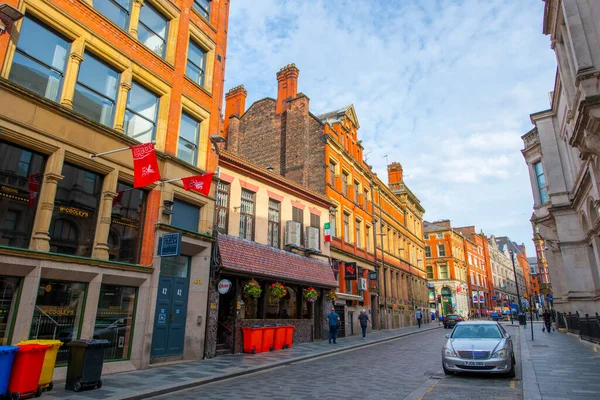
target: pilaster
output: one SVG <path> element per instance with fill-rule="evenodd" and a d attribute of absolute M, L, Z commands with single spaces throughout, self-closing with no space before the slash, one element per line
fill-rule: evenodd
<path fill-rule="evenodd" d="M 132 37 L 138 38 L 138 32 L 139 20 L 141 8 L 144 4 L 144 0 L 133 0 L 130 17 L 129 26 L 129 32 Z"/>
<path fill-rule="evenodd" d="M 118 178 L 118 170 L 114 170 L 106 176 L 103 182 L 103 186 L 101 195 L 101 199 L 94 246 L 92 256 L 94 258 L 108 260 L 109 256 L 108 238 L 111 224 L 112 202 L 117 195 L 116 191 Z"/>
<path fill-rule="evenodd" d="M 61 104 L 71 109 L 73 108 L 73 102 L 74 92 L 80 64 L 84 59 L 84 39 L 80 38 L 72 43 L 67 67 L 65 73 L 61 100 L 60 101 Z"/>
<path fill-rule="evenodd" d="M 113 128 L 120 132 L 124 132 L 124 120 L 127 100 L 128 98 L 128 94 L 132 87 L 132 70 L 133 69 L 129 68 L 121 74 L 121 82 L 120 84 L 115 107 L 115 115 L 114 124 Z"/>
<path fill-rule="evenodd" d="M 64 158 L 64 150 L 60 149 L 50 155 L 47 162 L 39 197 L 38 207 L 32 231 L 32 237 L 29 249 L 33 250 L 47 252 L 50 250 L 50 238 L 49 231 L 54 205 L 54 201 L 59 181 L 63 179 L 62 173 L 62 169 Z"/>

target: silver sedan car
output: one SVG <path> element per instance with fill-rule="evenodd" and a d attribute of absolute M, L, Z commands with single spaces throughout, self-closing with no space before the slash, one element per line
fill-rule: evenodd
<path fill-rule="evenodd" d="M 442 350 L 442 363 L 445 374 L 451 374 L 455 372 L 469 372 L 500 373 L 505 374 L 510 378 L 515 378 L 515 361 L 512 338 L 499 323 L 492 321 L 468 321 L 458 323 L 452 332 L 446 335 L 447 341 Z"/>

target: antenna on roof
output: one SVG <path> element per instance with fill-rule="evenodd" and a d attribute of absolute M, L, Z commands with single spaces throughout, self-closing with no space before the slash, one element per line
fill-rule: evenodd
<path fill-rule="evenodd" d="M 364 160 L 365 164 L 368 160 L 368 155 L 373 151 L 370 151 L 366 153 L 363 153 Z"/>
<path fill-rule="evenodd" d="M 388 158 L 388 155 L 385 155 L 382 157 L 386 159 L 386 167 L 389 163 Z"/>

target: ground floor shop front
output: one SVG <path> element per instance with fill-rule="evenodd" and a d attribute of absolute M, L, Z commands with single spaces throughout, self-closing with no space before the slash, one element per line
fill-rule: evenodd
<path fill-rule="evenodd" d="M 184 238 L 182 255 L 168 258 L 155 257 L 152 267 L 65 256 L 55 254 L 2 248 L 0 252 L 0 339 L 3 346 L 31 339 L 55 339 L 67 343 L 80 339 L 106 339 L 110 345 L 105 351 L 104 374 L 147 368 L 150 363 L 172 360 L 198 360 L 203 358 L 207 291 L 208 275 L 211 243 Z M 55 380 L 65 379 L 68 351 L 64 345 L 58 352 Z"/>

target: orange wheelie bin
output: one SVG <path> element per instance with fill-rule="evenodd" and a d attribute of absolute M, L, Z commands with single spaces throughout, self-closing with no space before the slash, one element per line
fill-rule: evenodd
<path fill-rule="evenodd" d="M 274 350 L 280 350 L 284 348 L 285 341 L 286 335 L 286 326 L 282 325 L 278 325 L 275 327 L 274 342 L 273 346 Z"/>
<path fill-rule="evenodd" d="M 295 327 L 296 326 L 286 326 L 285 329 L 285 339 L 284 348 L 292 348 L 293 340 L 293 335 Z"/>
<path fill-rule="evenodd" d="M 46 352 L 51 347 L 50 345 L 30 344 L 18 345 L 19 349 L 15 354 L 15 357 L 8 386 L 8 391 L 11 400 L 19 400 L 20 398 L 39 397 L 42 393 L 42 389 L 38 386 Z"/>
<path fill-rule="evenodd" d="M 246 353 L 250 353 L 254 354 L 262 352 L 262 344 L 263 328 L 257 325 L 250 327 L 243 327 L 243 351 Z"/>
<path fill-rule="evenodd" d="M 263 352 L 269 351 L 273 351 L 274 349 L 274 339 L 275 329 L 276 327 L 272 325 L 268 326 L 266 326 L 262 328 L 263 335 L 262 338 L 262 347 L 261 347 Z"/>

